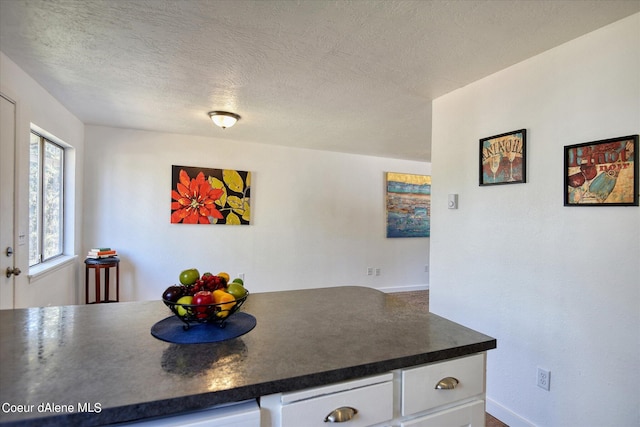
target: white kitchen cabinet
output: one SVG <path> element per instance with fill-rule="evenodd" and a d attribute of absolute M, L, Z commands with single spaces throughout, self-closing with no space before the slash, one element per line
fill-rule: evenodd
<path fill-rule="evenodd" d="M 262 427 L 326 427 L 330 422 L 329 418 L 337 410 L 341 410 L 347 420 L 339 422 L 346 427 L 365 427 L 382 423 L 393 419 L 393 404 L 394 400 L 393 381 L 393 374 L 390 373 L 371 377 L 287 393 L 283 393 L 262 397 L 260 401 L 261 408 L 267 413 L 269 423 Z"/>
<path fill-rule="evenodd" d="M 400 423 L 400 427 L 467 427 L 484 426 L 485 420 L 485 402 L 482 400 L 474 400 L 472 402 L 447 409 L 406 421 Z"/>
<path fill-rule="evenodd" d="M 155 418 L 142 421 L 122 424 L 118 424 L 118 426 L 153 427 L 260 427 L 261 423 L 260 416 L 260 409 L 255 399 L 249 401 L 217 406 L 201 410 L 188 412 L 176 415 Z"/>
<path fill-rule="evenodd" d="M 399 427 L 483 427 L 485 423 L 485 384 L 486 352 L 473 355 L 415 367 L 402 370 L 400 374 L 401 382 L 400 410 Z"/>
<path fill-rule="evenodd" d="M 484 354 L 477 354 L 472 356 L 430 364 L 402 371 L 402 415 L 405 416 L 449 404 L 484 393 L 484 362 Z M 436 387 L 440 381 L 444 382 L 441 388 Z M 448 380 L 449 386 L 454 388 L 446 389 Z"/>
<path fill-rule="evenodd" d="M 389 426 L 398 427 L 483 427 L 485 423 L 485 382 L 486 352 L 395 371 L 386 374 L 292 392 L 275 394 L 260 398 L 260 405 L 263 411 L 263 427 L 326 427 L 330 424 L 324 420 L 335 408 L 353 408 L 357 411 L 349 421 L 341 421 L 340 426 L 349 427 Z"/>

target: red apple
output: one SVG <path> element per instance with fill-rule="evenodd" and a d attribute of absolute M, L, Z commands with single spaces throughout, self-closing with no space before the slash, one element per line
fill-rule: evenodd
<path fill-rule="evenodd" d="M 195 309 L 197 318 L 202 319 L 207 319 L 207 309 L 208 309 L 207 305 L 214 303 L 213 294 L 209 291 L 200 291 L 194 294 L 192 304 L 198 306 Z"/>

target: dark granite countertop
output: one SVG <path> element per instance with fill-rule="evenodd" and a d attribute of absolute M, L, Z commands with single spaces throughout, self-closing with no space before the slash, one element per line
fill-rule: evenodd
<path fill-rule="evenodd" d="M 0 425 L 100 425 L 174 413 L 253 398 L 278 392 L 296 390 L 385 372 L 395 369 L 486 351 L 496 347 L 496 340 L 433 314 L 417 311 L 396 297 L 366 287 L 340 287 L 252 294 L 241 309 L 257 318 L 256 328 L 239 338 L 216 343 L 179 345 L 157 340 L 149 333 L 152 325 L 172 314 L 161 301 L 0 310 Z M 17 412 L 19 408 L 31 412 Z"/>

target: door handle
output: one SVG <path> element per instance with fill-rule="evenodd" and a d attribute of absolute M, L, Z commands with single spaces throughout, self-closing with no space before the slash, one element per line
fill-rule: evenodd
<path fill-rule="evenodd" d="M 6 277 L 9 278 L 13 275 L 17 276 L 21 274 L 21 270 L 20 269 L 16 267 L 16 268 L 7 267 L 6 273 Z"/>

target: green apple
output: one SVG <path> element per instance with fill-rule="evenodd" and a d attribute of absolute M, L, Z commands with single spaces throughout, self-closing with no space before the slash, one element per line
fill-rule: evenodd
<path fill-rule="evenodd" d="M 246 290 L 243 285 L 238 282 L 233 282 L 228 285 L 226 292 L 234 296 L 235 299 L 243 298 L 246 294 Z"/>
<path fill-rule="evenodd" d="M 175 307 L 177 312 L 179 316 L 183 317 L 187 314 L 190 307 L 185 307 L 181 304 L 185 304 L 188 305 L 192 304 L 193 297 L 188 295 L 180 298 L 176 303 Z"/>
<path fill-rule="evenodd" d="M 240 285 L 244 285 L 243 279 L 239 278 L 234 278 L 236 279 L 233 279 L 232 283 L 239 283 Z"/>
<path fill-rule="evenodd" d="M 190 286 L 194 284 L 200 277 L 199 271 L 195 268 L 190 268 L 192 269 L 187 269 L 182 271 L 179 276 L 180 283 L 186 286 Z"/>

